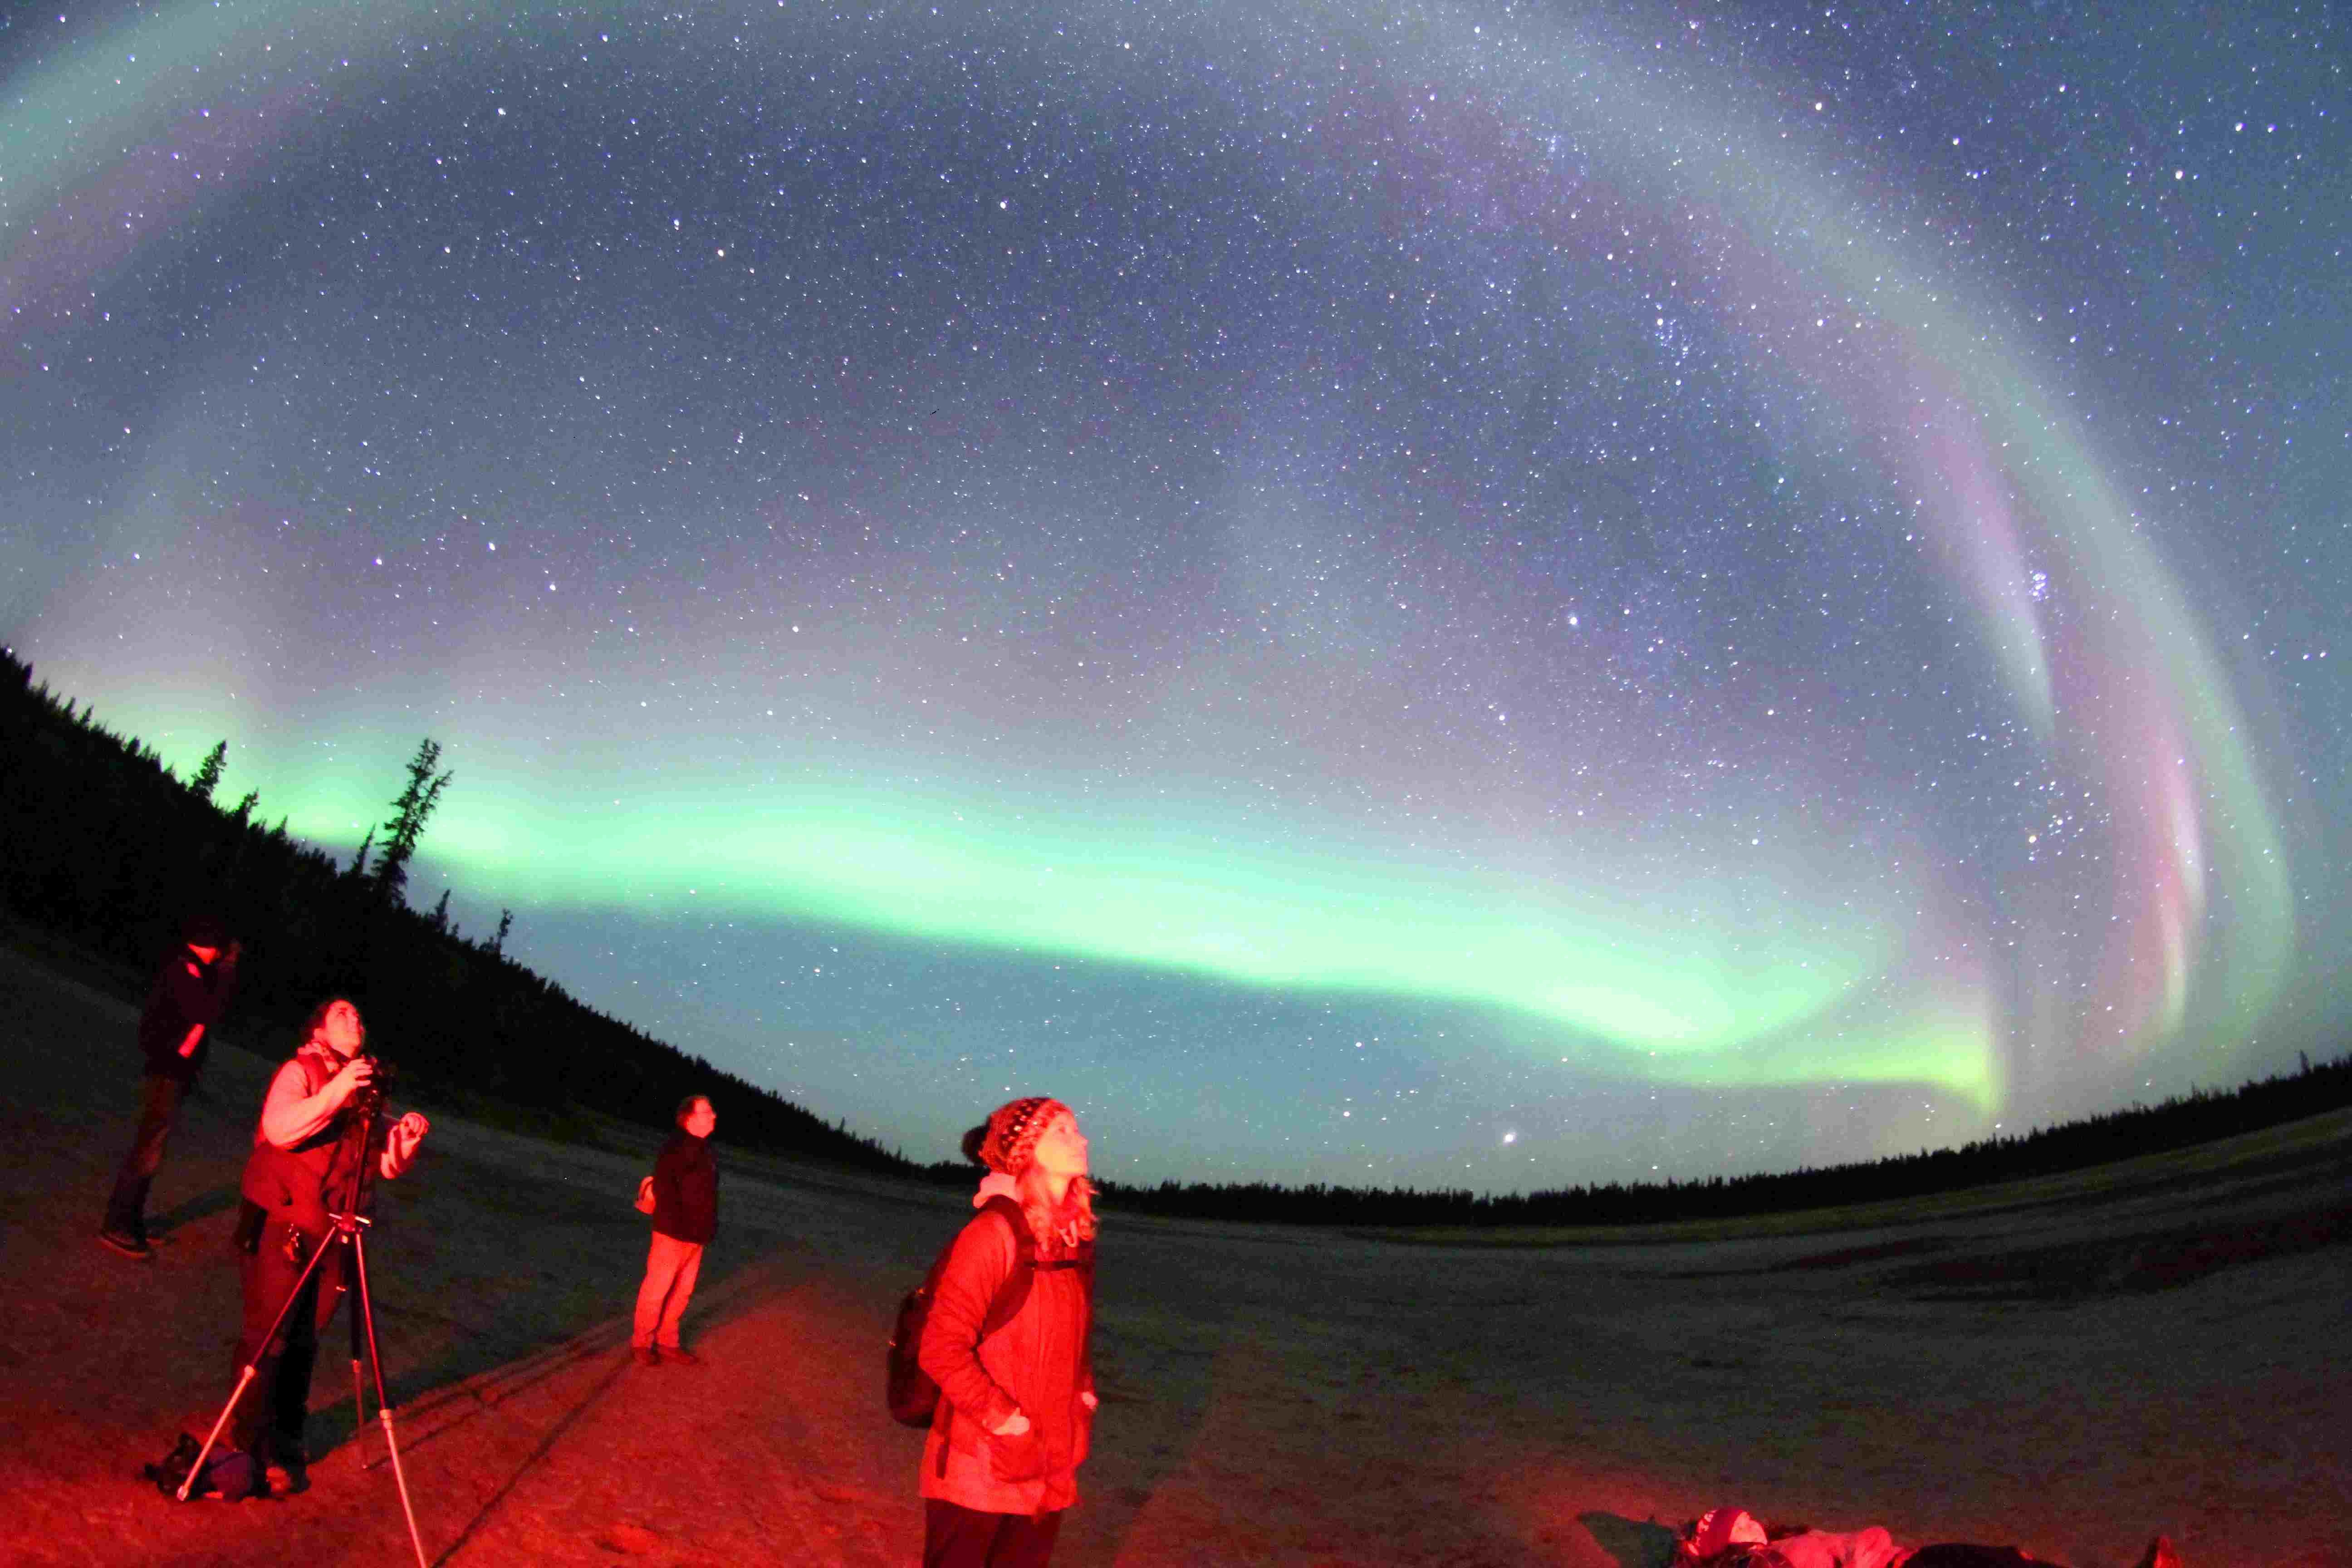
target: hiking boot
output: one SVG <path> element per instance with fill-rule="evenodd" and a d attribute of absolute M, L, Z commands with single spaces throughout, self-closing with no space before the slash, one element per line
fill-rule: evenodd
<path fill-rule="evenodd" d="M 666 1364 L 676 1364 L 691 1365 L 700 1364 L 702 1359 L 694 1352 L 677 1345 L 662 1345 L 657 1347 L 659 1360 Z"/>
<path fill-rule="evenodd" d="M 141 1260 L 151 1259 L 153 1254 L 150 1243 L 142 1237 L 135 1233 L 110 1227 L 101 1229 L 98 1234 L 98 1237 L 103 1245 L 127 1257 Z"/>
<path fill-rule="evenodd" d="M 309 1489 L 307 1466 L 299 1461 L 289 1462 L 272 1462 L 265 1469 L 264 1475 L 268 1496 L 283 1498 L 299 1494 Z"/>
<path fill-rule="evenodd" d="M 652 1347 L 632 1345 L 631 1352 L 633 1359 L 638 1365 L 652 1366 L 659 1364 L 660 1359 Z"/>

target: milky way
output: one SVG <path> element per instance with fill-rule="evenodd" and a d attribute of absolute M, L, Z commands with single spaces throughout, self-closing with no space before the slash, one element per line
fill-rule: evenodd
<path fill-rule="evenodd" d="M 348 857 L 429 733 L 457 774 L 411 881 L 479 935 L 513 909 L 512 952 L 592 1004 L 925 1160 L 1008 1092 L 1054 1091 L 1080 1107 L 1109 1174 L 1510 1187 L 1784 1167 L 1949 1142 L 2267 1071 L 2325 1049 L 2345 936 L 2346 696 L 2331 653 L 2351 585 L 2351 31 L 2325 9 L 2273 5 L 2084 18 L 2063 7 L 1197 5 L 218 5 L 179 3 L 16 15 L 0 77 L 0 634 L 49 681 L 187 770 L 220 738 L 262 817 Z"/>

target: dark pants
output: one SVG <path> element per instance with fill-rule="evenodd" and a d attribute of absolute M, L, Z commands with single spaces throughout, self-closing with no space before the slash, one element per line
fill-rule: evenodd
<path fill-rule="evenodd" d="M 922 1568 L 1045 1568 L 1057 1536 L 1062 1516 L 1060 1510 L 1037 1516 L 990 1513 L 967 1509 L 940 1499 L 924 1499 L 926 1529 Z"/>
<path fill-rule="evenodd" d="M 178 1079 L 152 1073 L 143 1079 L 141 1117 L 133 1144 L 120 1167 L 105 1215 L 104 1228 L 109 1232 L 144 1239 L 144 1211 L 148 1192 L 161 1165 L 186 1088 Z"/>
<path fill-rule="evenodd" d="M 341 1299 L 352 1260 L 350 1246 L 328 1230 L 324 1241 L 333 1251 L 313 1272 L 278 1335 L 265 1351 L 260 1344 L 320 1240 L 312 1238 L 278 1216 L 263 1224 L 257 1250 L 240 1257 L 244 1315 L 232 1375 L 239 1377 L 248 1363 L 257 1367 L 254 1381 L 238 1400 L 227 1440 L 231 1449 L 251 1452 L 265 1463 L 272 1459 L 296 1465 L 306 1461 L 302 1442 L 318 1342 Z M 299 1249 L 289 1251 L 289 1237 L 300 1238 Z"/>

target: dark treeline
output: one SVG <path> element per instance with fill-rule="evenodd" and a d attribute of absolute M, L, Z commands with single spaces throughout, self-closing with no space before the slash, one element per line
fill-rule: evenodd
<path fill-rule="evenodd" d="M 2207 1142 L 2352 1104 L 2352 1055 L 2225 1090 L 2204 1090 L 2031 1132 L 1866 1163 L 1727 1178 L 1582 1186 L 1522 1194 L 1480 1195 L 1465 1190 L 1363 1189 L 1320 1185 L 1162 1184 L 1156 1187 L 1102 1183 L 1104 1200 L 1123 1209 L 1175 1216 L 1333 1226 L 1502 1227 L 1629 1225 L 1780 1213 L 1911 1197 L 2083 1169 Z"/>
<path fill-rule="evenodd" d="M 32 683 L 29 667 L 0 649 L 0 910 L 143 973 L 172 942 L 184 912 L 208 907 L 230 920 L 247 945 L 236 1015 L 262 1048 L 290 1047 L 298 1024 L 321 997 L 347 994 L 362 1006 L 376 1042 L 415 1089 L 449 1096 L 477 1113 L 523 1106 L 560 1135 L 565 1113 L 584 1109 L 666 1128 L 681 1095 L 712 1087 L 724 1104 L 728 1143 L 961 1185 L 972 1173 L 957 1163 L 921 1165 L 593 1009 L 502 954 L 505 923 L 489 942 L 466 940 L 437 908 L 430 917 L 409 910 L 394 879 L 365 875 L 365 846 L 349 867 L 258 822 L 255 794 L 226 808 L 214 802 L 221 747 L 184 783 L 137 740 L 117 736 Z M 1584 1186 L 1520 1194 L 1263 1184 L 1100 1184 L 1107 1205 L 1181 1217 L 1334 1226 L 1605 1226 L 1781 1212 L 1922 1194 L 2080 1169 L 2206 1142 L 2352 1104 L 2352 1057 L 2225 1090 L 2208 1090 L 2026 1133 L 1870 1163 L 1727 1178 Z M 417 826 L 408 804 L 437 792 L 429 742 L 413 763 L 394 823 Z M 386 846 L 402 870 L 415 833 Z"/>
<path fill-rule="evenodd" d="M 226 808 L 212 800 L 224 751 L 218 747 L 189 781 L 178 781 L 152 749 L 107 730 L 32 682 L 30 667 L 0 649 L 0 910 L 144 974 L 173 942 L 185 913 L 207 908 L 227 919 L 246 946 L 233 1021 L 259 1050 L 291 1049 L 300 1022 L 322 997 L 347 994 L 362 1008 L 374 1045 L 402 1075 L 402 1092 L 450 1098 L 469 1108 L 525 1107 L 541 1125 L 562 1130 L 563 1114 L 585 1108 L 656 1128 L 668 1125 L 679 1098 L 707 1089 L 724 1105 L 729 1142 L 870 1169 L 907 1171 L 907 1163 L 878 1145 L 593 1009 L 503 954 L 504 926 L 490 941 L 468 940 L 447 923 L 445 907 L 421 916 L 356 856 L 349 866 L 260 822 L 255 794 Z"/>

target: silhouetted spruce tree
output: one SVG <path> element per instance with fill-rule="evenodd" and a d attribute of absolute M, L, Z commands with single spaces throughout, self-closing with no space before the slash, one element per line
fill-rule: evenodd
<path fill-rule="evenodd" d="M 375 828 L 372 826 L 363 838 L 346 874 L 350 878 L 357 879 L 364 874 L 370 854 L 373 848 Z"/>
<path fill-rule="evenodd" d="M 431 924 L 436 931 L 446 932 L 449 928 L 448 906 L 451 894 L 449 889 L 446 888 L 430 916 Z"/>
<path fill-rule="evenodd" d="M 513 914 L 511 909 L 502 909 L 501 915 L 491 946 L 492 954 L 502 956 L 504 943 L 510 931 L 513 921 Z"/>
<path fill-rule="evenodd" d="M 190 789 L 200 799 L 209 803 L 223 773 L 228 743 L 224 738 L 209 752 L 190 781 Z"/>
<path fill-rule="evenodd" d="M 233 817 L 241 827 L 248 823 L 251 813 L 257 805 L 259 797 L 257 790 L 251 790 L 243 796 L 233 810 Z"/>
<path fill-rule="evenodd" d="M 443 749 L 429 737 L 423 739 L 407 766 L 408 783 L 394 802 L 394 816 L 382 826 L 387 841 L 378 858 L 373 880 L 380 900 L 388 903 L 404 902 L 408 866 L 428 819 L 453 774 L 446 771 L 436 776 L 433 771 Z"/>

